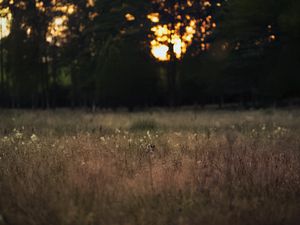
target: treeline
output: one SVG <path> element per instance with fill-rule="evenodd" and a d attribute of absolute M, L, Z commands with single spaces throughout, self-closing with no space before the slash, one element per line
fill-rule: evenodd
<path fill-rule="evenodd" d="M 64 0 L 60 1 L 50 0 L 31 1 L 19 0 L 2 0 L 0 9 L 9 9 L 12 16 L 9 35 L 5 37 L 1 34 L 0 107 L 26 107 L 39 108 L 62 107 L 140 107 L 161 106 L 170 105 L 169 84 L 167 79 L 171 62 L 160 62 L 150 54 L 150 44 L 151 21 L 147 20 L 147 15 L 153 11 L 153 4 L 148 0 L 95 0 Z M 299 101 L 300 95 L 299 57 L 300 49 L 300 2 L 293 0 L 227 0 L 223 1 L 211 1 L 211 4 L 223 3 L 221 7 L 212 12 L 216 26 L 209 40 L 210 46 L 208 51 L 193 51 L 201 46 L 196 42 L 191 45 L 182 59 L 176 61 L 176 100 L 175 105 L 196 105 L 235 103 L 245 106 L 257 107 L 272 104 L 284 104 Z M 178 0 L 168 0 L 168 4 L 175 4 Z"/>

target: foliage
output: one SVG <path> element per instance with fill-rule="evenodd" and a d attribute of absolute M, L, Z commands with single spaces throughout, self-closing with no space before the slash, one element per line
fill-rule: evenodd
<path fill-rule="evenodd" d="M 265 1 L 253 0 L 238 0 L 222 1 L 222 6 L 214 11 L 214 7 L 200 10 L 207 3 L 197 0 L 192 8 L 189 1 L 165 1 L 103 0 L 77 0 L 52 1 L 48 0 L 33 1 L 15 0 L 2 0 L 0 7 L 1 12 L 8 9 L 13 16 L 10 35 L 1 39 L 0 105 L 7 107 L 35 107 L 46 108 L 60 106 L 85 107 L 137 107 L 167 105 L 171 83 L 176 83 L 177 92 L 176 96 L 178 104 L 206 104 L 217 103 L 221 106 L 225 103 L 235 103 L 246 106 L 256 107 L 273 104 L 288 104 L 299 99 L 300 79 L 295 72 L 298 68 L 300 18 L 298 14 L 300 6 L 297 0 L 269 0 Z M 172 79 L 168 71 L 174 67 L 167 62 L 158 62 L 153 55 L 150 42 L 153 38 L 152 30 L 156 25 L 147 18 L 152 12 L 158 12 L 161 19 L 160 24 L 169 24 L 174 30 L 180 19 L 192 17 L 199 21 L 213 13 L 214 31 L 207 40 L 207 45 L 201 42 L 201 35 L 190 43 L 186 54 L 180 54 L 180 59 Z M 186 28 L 187 21 L 183 21 L 179 34 Z M 126 14 L 133 16 L 134 20 L 126 21 Z M 212 6 L 216 6 L 219 1 L 211 1 Z M 180 9 L 170 10 L 179 4 Z M 51 25 L 56 20 L 57 24 L 51 29 Z M 49 37 L 49 33 L 53 33 L 54 37 Z M 200 51 L 207 47 L 207 52 Z"/>

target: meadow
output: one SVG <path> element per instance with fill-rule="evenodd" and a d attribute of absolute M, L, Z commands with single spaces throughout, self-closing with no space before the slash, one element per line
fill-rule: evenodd
<path fill-rule="evenodd" d="M 103 111 L 93 113 L 76 110 L 38 111 L 0 110 L 0 225 L 120 225 L 194 225 L 300 225 L 300 109 L 278 110 L 273 109 L 249 111 L 195 110 L 182 110 L 173 111 L 155 110 L 147 112 L 119 112 Z"/>

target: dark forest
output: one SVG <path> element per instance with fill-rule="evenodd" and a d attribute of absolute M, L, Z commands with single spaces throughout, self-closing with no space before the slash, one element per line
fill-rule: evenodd
<path fill-rule="evenodd" d="M 64 0 L 60 1 L 50 0 L 31 1 L 15 0 L 2 0 L 0 8 L 1 16 L 1 35 L 0 106 L 7 108 L 44 108 L 67 107 L 86 107 L 101 108 L 171 106 L 194 105 L 202 106 L 215 104 L 221 107 L 227 104 L 233 104 L 240 107 L 248 107 L 281 106 L 299 104 L 300 90 L 299 62 L 300 44 L 300 2 L 293 0 L 231 0 L 219 1 L 137 0 L 89 0 Z"/>

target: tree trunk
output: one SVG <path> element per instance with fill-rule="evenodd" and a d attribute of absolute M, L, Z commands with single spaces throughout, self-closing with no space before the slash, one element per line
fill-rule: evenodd
<path fill-rule="evenodd" d="M 3 106 L 4 98 L 3 99 L 4 95 L 4 91 L 5 93 L 4 88 L 4 57 L 3 52 L 4 54 L 3 48 L 2 31 L 1 29 L 0 38 L 0 62 L 1 66 L 0 71 L 1 75 L 0 73 L 0 106 Z"/>
<path fill-rule="evenodd" d="M 168 72 L 167 77 L 168 75 L 168 103 L 170 107 L 172 107 L 176 106 L 177 102 L 177 65 L 176 59 L 171 59 L 171 60 L 168 66 Z"/>

